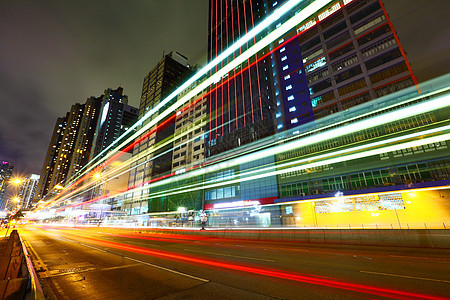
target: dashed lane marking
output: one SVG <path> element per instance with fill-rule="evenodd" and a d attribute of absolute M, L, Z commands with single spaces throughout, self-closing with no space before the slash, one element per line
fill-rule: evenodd
<path fill-rule="evenodd" d="M 359 272 L 365 273 L 379 275 L 395 277 L 399 277 L 404 278 L 422 280 L 430 281 L 441 282 L 450 283 L 450 281 L 446 280 L 436 279 L 428 278 L 418 277 L 403 275 L 395 274 L 383 273 L 367 271 L 361 271 Z"/>
<path fill-rule="evenodd" d="M 232 255 L 217 253 L 213 252 L 197 251 L 199 250 L 183 249 L 186 251 L 195 252 L 199 253 L 210 254 L 214 255 L 231 257 L 238 258 L 254 260 L 265 261 L 271 262 L 275 262 L 275 260 L 265 259 L 255 258 L 251 257 L 241 256 Z"/>

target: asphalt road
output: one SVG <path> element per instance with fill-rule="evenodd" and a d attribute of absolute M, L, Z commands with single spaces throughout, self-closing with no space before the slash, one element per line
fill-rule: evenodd
<path fill-rule="evenodd" d="M 180 237 L 117 232 L 104 233 L 95 229 L 27 226 L 19 229 L 19 234 L 24 238 L 48 299 L 247 299 L 450 299 L 450 250 L 411 248 L 300 244 L 296 243 L 264 242 L 192 237 L 186 236 Z"/>

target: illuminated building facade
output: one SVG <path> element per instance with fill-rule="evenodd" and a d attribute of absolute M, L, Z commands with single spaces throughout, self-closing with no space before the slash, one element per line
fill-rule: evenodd
<path fill-rule="evenodd" d="M 240 73 L 240 68 L 236 68 L 237 76 L 230 74 L 211 88 L 210 101 L 210 136 L 207 143 L 207 155 L 212 155 L 241 146 L 242 140 L 238 133 L 231 134 L 230 125 L 235 123 L 238 132 L 241 124 L 244 131 L 256 132 L 252 124 L 258 120 L 253 113 L 251 120 L 246 107 L 272 108 L 265 111 L 274 119 L 269 125 L 260 127 L 260 133 L 252 136 L 256 140 L 276 132 L 283 132 L 332 114 L 408 87 L 417 83 L 397 36 L 381 1 L 377 0 L 333 1 L 295 27 L 258 55 L 262 59 L 257 58 L 240 67 L 247 71 Z M 230 1 L 210 1 L 210 16 L 209 59 L 214 58 L 229 46 L 234 37 L 246 32 L 263 17 L 272 13 L 287 1 Z M 261 184 L 258 180 L 249 185 L 242 183 L 228 189 L 214 189 L 205 191 L 206 208 L 222 207 L 221 201 L 233 206 L 236 201 L 252 201 L 262 204 L 272 203 L 284 194 L 285 185 L 279 176 Z M 242 165 L 227 171 L 227 179 L 238 178 L 238 174 L 248 169 L 255 169 L 268 162 L 260 161 L 248 166 Z M 255 106 L 253 95 L 262 95 L 252 88 L 263 86 L 267 105 Z M 302 10 L 285 15 L 272 27 L 273 31 L 286 20 Z M 225 180 L 225 173 L 210 174 L 209 180 Z M 242 109 L 231 109 L 238 98 L 242 99 Z M 280 157 L 270 159 L 274 164 Z M 258 74 L 264 70 L 263 78 Z M 299 131 L 289 131 L 290 135 Z M 267 192 L 258 192 L 267 188 Z"/>
<path fill-rule="evenodd" d="M 381 0 L 343 0 L 332 2 L 282 37 L 274 46 L 274 58 L 276 66 L 275 92 L 279 104 L 277 114 L 278 128 L 289 129 L 351 107 L 417 84 L 415 77 L 387 13 Z M 284 1 L 269 0 L 268 11 L 276 10 Z"/>
<path fill-rule="evenodd" d="M 206 132 L 206 124 L 208 116 L 207 109 L 207 103 L 204 91 L 203 92 L 190 99 L 176 114 L 175 120 L 174 143 L 172 163 L 172 172 L 176 172 L 185 168 L 192 163 L 200 163 L 205 160 L 205 153 L 204 136 Z M 178 95 L 179 100 L 198 84 L 194 84 Z"/>
<path fill-rule="evenodd" d="M 99 116 L 96 120 L 94 140 L 92 144 L 92 150 L 90 150 L 90 160 L 96 157 L 137 121 L 138 115 L 138 109 L 129 105 L 128 104 L 128 97 L 123 94 L 123 87 L 119 87 L 116 89 L 106 89 L 104 93 L 100 98 L 99 112 Z"/>
<path fill-rule="evenodd" d="M 257 59 L 264 54 L 264 50 L 260 55 L 255 55 L 223 77 L 216 83 L 211 85 L 208 97 L 208 106 L 209 120 L 207 128 L 209 135 L 207 141 L 207 156 L 209 157 L 240 146 L 273 134 L 275 130 L 273 117 L 274 113 L 274 103 L 272 65 L 269 58 Z M 263 0 L 243 1 L 210 0 L 209 13 L 208 62 L 215 58 L 243 36 L 262 20 L 266 14 Z M 212 74 L 255 44 L 260 37 L 258 36 L 247 43 L 233 53 L 211 71 Z"/>
<path fill-rule="evenodd" d="M 79 129 L 76 136 L 75 143 L 68 173 L 66 178 L 70 178 L 74 175 L 84 166 L 88 163 L 94 136 L 96 125 L 98 119 L 101 100 L 101 98 L 89 97 L 84 105 L 84 111 L 80 123 Z"/>
<path fill-rule="evenodd" d="M 71 111 L 67 113 L 65 117 L 57 119 L 41 173 L 39 182 L 35 196 L 35 202 L 37 202 L 50 192 L 57 184 L 60 184 L 70 179 L 98 154 L 109 145 L 129 127 L 137 121 L 137 109 L 127 105 L 127 96 L 123 95 L 123 88 L 119 87 L 117 90 L 107 89 L 104 94 L 99 97 L 89 97 L 84 104 L 77 103 L 72 106 Z"/>
<path fill-rule="evenodd" d="M 268 48 L 251 57 L 210 87 L 207 101 L 208 105 L 209 121 L 207 126 L 208 134 L 206 141 L 206 157 L 212 157 L 230 150 L 238 148 L 276 133 L 275 113 L 276 109 L 272 62 L 270 58 L 265 55 L 269 50 Z M 240 1 L 211 0 L 209 8 L 208 62 L 214 59 L 264 19 L 267 14 L 263 0 Z M 271 202 L 277 195 L 276 177 L 272 176 L 249 183 L 236 183 L 223 187 L 205 190 L 205 208 L 210 209 L 224 202 L 249 201 L 256 201 L 262 203 Z M 223 171 L 206 175 L 205 181 L 225 181 L 239 178 L 239 173 L 247 169 L 256 169 L 260 164 L 274 162 L 274 157 L 258 161 L 249 162 Z M 251 47 L 261 38 L 261 33 L 241 47 L 210 72 L 213 73 Z"/>
<path fill-rule="evenodd" d="M 149 130 L 149 134 L 133 148 L 133 159 L 139 157 L 136 162 L 132 164 L 132 169 L 130 172 L 129 187 L 142 185 L 159 176 L 171 171 L 172 167 L 173 149 L 173 142 L 168 142 L 173 136 L 175 128 L 175 118 L 170 118 L 166 121 L 162 121 Z M 139 119 L 149 110 L 154 107 L 168 95 L 177 87 L 180 86 L 191 72 L 187 58 L 177 52 L 171 52 L 162 58 L 152 70 L 145 76 L 143 85 L 139 111 Z M 170 204 L 167 198 L 149 199 L 146 195 L 147 191 L 140 191 L 129 195 L 122 207 L 129 214 L 140 214 L 148 211 L 152 212 L 165 211 L 173 209 L 169 206 L 177 204 Z M 169 107 L 171 102 L 160 109 L 160 111 L 154 114 L 141 125 L 145 126 L 160 113 Z"/>
<path fill-rule="evenodd" d="M 51 190 L 50 186 L 51 186 L 53 170 L 54 170 L 58 153 L 62 143 L 64 136 L 65 129 L 67 125 L 67 121 L 66 117 L 61 117 L 57 119 L 49 145 L 44 162 L 36 192 L 35 197 L 36 197 L 35 202 L 39 201 L 42 198 Z"/>
<path fill-rule="evenodd" d="M 8 186 L 8 182 L 12 174 L 14 168 L 15 167 L 11 165 L 11 163 L 6 161 L 2 161 L 0 165 L 0 210 L 4 210 L 6 207 L 8 201 L 4 198 L 6 189 Z"/>
<path fill-rule="evenodd" d="M 283 142 L 262 150 L 254 157 L 266 157 L 276 152 L 276 168 L 271 164 L 260 166 L 266 170 L 261 175 L 250 172 L 238 174 L 243 181 L 254 175 L 266 176 L 276 173 L 280 194 L 270 205 L 259 207 L 260 201 L 239 201 L 223 203 L 210 207 L 213 212 L 210 219 L 213 226 L 265 226 L 280 225 L 306 227 L 339 227 L 408 228 L 445 228 L 450 220 L 450 159 L 447 152 L 450 147 L 450 107 L 447 76 L 431 83 L 424 83 L 419 94 L 414 86 L 322 118 L 320 122 L 304 124 L 286 131 Z M 208 184 L 217 185 L 216 181 Z"/>
<path fill-rule="evenodd" d="M 72 105 L 70 112 L 68 112 L 66 116 L 67 124 L 63 133 L 63 136 L 56 158 L 55 166 L 51 175 L 51 181 L 49 186 L 49 190 L 53 189 L 56 185 L 62 183 L 68 179 L 68 174 L 71 164 L 74 152 L 76 145 L 77 138 L 84 112 L 85 104 L 75 103 L 77 104 Z"/>

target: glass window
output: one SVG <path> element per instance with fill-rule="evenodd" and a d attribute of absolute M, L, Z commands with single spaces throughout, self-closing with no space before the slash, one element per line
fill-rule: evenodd
<path fill-rule="evenodd" d="M 392 50 L 381 55 L 375 58 L 370 60 L 365 63 L 368 70 L 370 70 L 381 65 L 393 60 L 401 56 L 401 51 L 397 48 L 393 50 Z"/>

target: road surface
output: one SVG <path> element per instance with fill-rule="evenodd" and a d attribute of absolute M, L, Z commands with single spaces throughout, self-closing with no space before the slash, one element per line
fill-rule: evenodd
<path fill-rule="evenodd" d="M 153 235 L 140 233 L 104 232 L 95 229 L 41 226 L 19 227 L 19 234 L 24 238 L 48 299 L 273 299 L 450 299 L 450 250 L 436 249 L 305 244 L 293 242 L 268 242 L 183 236 Z"/>

